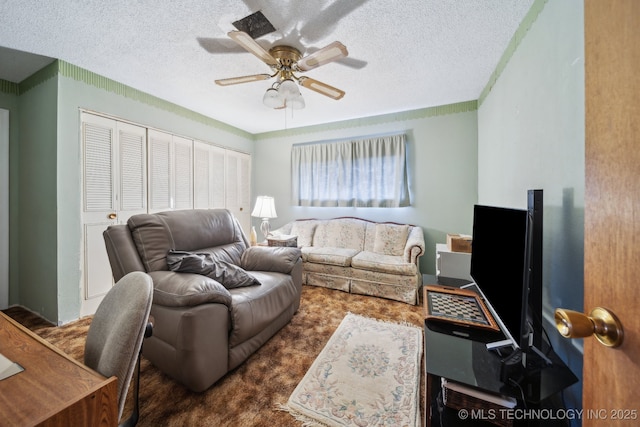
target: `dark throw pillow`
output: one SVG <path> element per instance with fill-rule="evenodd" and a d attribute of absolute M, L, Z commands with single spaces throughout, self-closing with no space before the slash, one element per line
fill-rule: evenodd
<path fill-rule="evenodd" d="M 225 261 L 215 259 L 211 253 L 196 253 L 184 251 L 169 250 L 167 257 L 167 262 L 169 269 L 175 272 L 180 272 L 200 274 L 211 278 L 217 281 L 226 288 L 229 289 L 247 286 L 260 285 L 260 282 L 240 267 Z"/>

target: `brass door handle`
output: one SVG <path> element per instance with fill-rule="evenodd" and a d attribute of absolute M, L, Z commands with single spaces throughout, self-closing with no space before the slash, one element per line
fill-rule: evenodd
<path fill-rule="evenodd" d="M 567 338 L 582 338 L 594 335 L 599 342 L 608 347 L 617 347 L 622 344 L 624 335 L 622 324 L 615 314 L 605 308 L 595 307 L 588 316 L 582 313 L 570 310 L 559 308 L 555 310 L 555 321 L 556 327 L 561 335 Z"/>
<path fill-rule="evenodd" d="M 117 214 L 115 213 L 110 213 L 108 216 L 109 219 L 113 219 L 112 220 L 117 218 Z"/>

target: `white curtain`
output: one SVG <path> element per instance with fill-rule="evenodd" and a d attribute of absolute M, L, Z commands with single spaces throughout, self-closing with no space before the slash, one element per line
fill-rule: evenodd
<path fill-rule="evenodd" d="M 296 145 L 292 146 L 292 203 L 297 206 L 394 207 L 408 206 L 410 202 L 407 181 L 406 158 L 406 139 L 404 134 L 340 142 Z"/>

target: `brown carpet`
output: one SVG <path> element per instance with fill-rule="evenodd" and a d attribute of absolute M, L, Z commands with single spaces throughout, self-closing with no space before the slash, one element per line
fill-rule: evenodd
<path fill-rule="evenodd" d="M 423 325 L 422 307 L 373 297 L 355 295 L 319 287 L 303 286 L 301 307 L 290 323 L 286 326 L 238 368 L 228 374 L 203 393 L 193 393 L 163 374 L 143 358 L 141 377 L 139 426 L 245 426 L 296 427 L 301 425 L 290 414 L 277 409 L 279 404 L 284 404 L 337 327 L 348 312 L 389 321 L 405 322 L 419 326 Z M 11 307 L 4 312 L 78 360 L 83 360 L 85 336 L 91 321 L 90 316 L 60 327 L 55 327 L 32 313 L 19 307 Z M 124 413 L 127 417 L 132 407 L 132 396 L 130 392 Z M 421 381 L 421 407 L 424 411 L 424 377 Z"/>

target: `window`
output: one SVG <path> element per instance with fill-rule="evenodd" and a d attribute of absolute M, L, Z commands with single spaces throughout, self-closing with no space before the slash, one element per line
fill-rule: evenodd
<path fill-rule="evenodd" d="M 292 203 L 297 206 L 358 207 L 398 207 L 410 205 L 407 181 L 405 134 L 331 143 L 306 144 L 294 145 L 292 149 Z"/>

